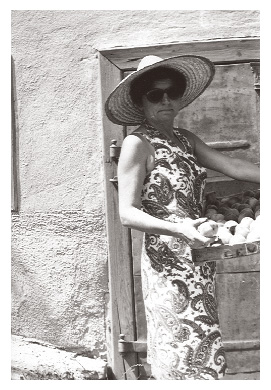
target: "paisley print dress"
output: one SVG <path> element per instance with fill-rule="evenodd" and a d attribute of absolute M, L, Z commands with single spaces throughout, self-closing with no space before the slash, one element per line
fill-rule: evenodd
<path fill-rule="evenodd" d="M 199 266 L 194 264 L 191 259 L 191 250 L 187 243 L 181 239 L 172 237 L 145 233 L 142 255 L 142 284 L 148 331 L 147 339 L 148 351 L 148 361 L 151 365 L 153 377 L 158 380 L 172 380 L 219 379 L 224 376 L 226 367 L 224 352 L 219 325 L 215 294 L 215 262 L 209 262 Z M 154 128 L 146 124 L 147 134 L 142 134 L 151 144 L 155 150 L 155 166 L 151 173 L 146 176 L 142 192 L 142 210 L 152 216 L 173 222 L 182 221 L 186 216 L 194 219 L 200 217 L 202 212 L 202 199 L 206 176 L 206 170 L 197 163 L 188 140 L 179 130 L 175 128 L 175 134 L 183 145 L 183 150 Z"/>

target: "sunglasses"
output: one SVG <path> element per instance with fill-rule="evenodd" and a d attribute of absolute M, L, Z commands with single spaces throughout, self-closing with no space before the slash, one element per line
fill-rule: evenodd
<path fill-rule="evenodd" d="M 172 100 L 176 100 L 182 96 L 182 93 L 181 93 L 179 88 L 177 87 L 172 86 L 166 89 L 158 89 L 160 88 L 153 89 L 149 91 L 145 94 L 149 102 L 153 103 L 157 103 L 161 101 L 162 100 L 165 93 L 167 93 L 168 98 Z"/>

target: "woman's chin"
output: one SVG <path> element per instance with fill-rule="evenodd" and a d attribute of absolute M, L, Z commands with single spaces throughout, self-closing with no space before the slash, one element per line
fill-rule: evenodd
<path fill-rule="evenodd" d="M 164 111 L 160 111 L 157 116 L 157 119 L 161 121 L 173 121 L 175 116 L 173 110 L 162 110 Z"/>

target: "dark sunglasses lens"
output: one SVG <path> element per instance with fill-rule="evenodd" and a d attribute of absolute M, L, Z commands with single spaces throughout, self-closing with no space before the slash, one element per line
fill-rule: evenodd
<path fill-rule="evenodd" d="M 156 89 L 149 91 L 146 95 L 148 100 L 153 103 L 158 103 L 162 98 L 164 94 L 164 90 L 160 89 Z"/>
<path fill-rule="evenodd" d="M 178 99 L 181 95 L 179 89 L 175 87 L 172 87 L 167 90 L 167 94 L 170 99 L 174 100 Z"/>
<path fill-rule="evenodd" d="M 179 89 L 175 87 L 171 87 L 165 90 L 161 89 L 155 89 L 148 92 L 147 93 L 146 95 L 148 100 L 153 103 L 157 103 L 163 99 L 164 93 L 167 93 L 167 95 L 170 99 L 174 100 L 178 99 L 181 95 Z"/>

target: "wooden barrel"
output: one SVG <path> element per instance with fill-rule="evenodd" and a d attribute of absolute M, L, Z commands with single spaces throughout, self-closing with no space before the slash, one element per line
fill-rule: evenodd
<path fill-rule="evenodd" d="M 225 349 L 227 364 L 227 374 L 225 379 L 259 379 L 260 367 L 260 242 L 247 243 L 231 246 L 227 245 L 223 245 L 213 248 L 207 248 L 199 250 L 193 250 L 193 261 L 200 263 L 206 261 L 216 261 L 217 265 L 216 286 L 216 292 L 222 337 Z"/>

